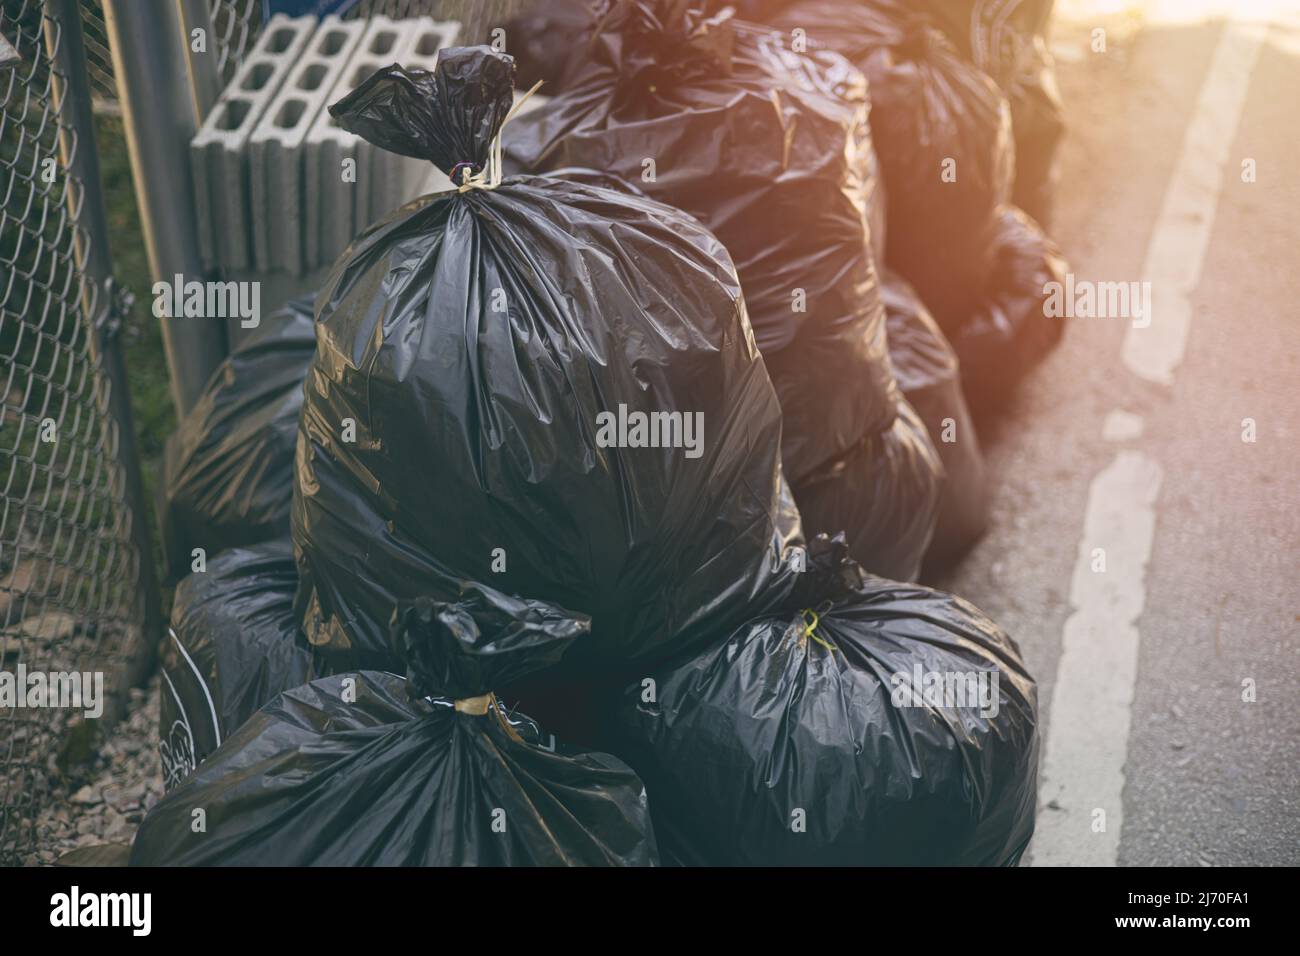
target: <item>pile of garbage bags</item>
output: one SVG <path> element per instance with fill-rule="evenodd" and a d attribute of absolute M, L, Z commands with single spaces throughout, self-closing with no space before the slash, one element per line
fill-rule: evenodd
<path fill-rule="evenodd" d="M 1065 264 L 1041 226 L 1013 204 L 1024 200 L 1041 216 L 1049 215 L 1059 141 L 1064 131 L 1050 58 L 1042 32 L 1050 3 L 1004 3 L 994 18 L 988 4 L 958 0 L 873 0 L 847 5 L 828 0 L 796 0 L 768 18 L 775 30 L 801 31 L 810 47 L 824 46 L 844 54 L 868 76 L 872 127 L 888 202 L 885 262 L 912 285 L 956 349 L 968 398 L 978 406 L 994 406 L 1057 344 L 1064 329 L 1059 319 L 1045 316 L 1046 282 L 1064 282 Z"/>
<path fill-rule="evenodd" d="M 871 228 L 881 204 L 864 79 L 847 60 L 830 51 L 796 54 L 772 31 L 735 22 L 727 12 L 710 16 L 701 3 L 612 3 L 582 54 L 567 65 L 563 92 L 511 125 L 504 138 L 506 170 L 538 174 L 572 166 L 599 168 L 632 183 L 644 194 L 690 213 L 719 238 L 733 257 L 757 344 L 780 401 L 783 421 L 782 462 L 797 504 L 818 530 L 845 530 L 854 556 L 875 574 L 915 577 L 932 533 L 942 479 L 937 454 L 898 392 L 888 357 L 884 308 L 872 248 Z M 896 489 L 902 489 L 914 518 L 901 527 L 892 511 Z"/>
<path fill-rule="evenodd" d="M 205 415 L 185 421 L 187 449 L 218 447 L 249 480 L 208 511 L 199 451 L 184 460 L 197 477 L 168 488 L 165 507 L 188 518 L 181 544 L 207 550 L 177 588 L 166 655 L 162 739 L 169 794 L 146 815 L 131 852 L 138 865 L 291 865 L 1016 864 L 1033 831 L 1038 753 L 1035 686 L 1012 639 L 968 602 L 913 582 L 924 563 L 958 556 L 984 531 L 988 488 L 962 381 L 961 348 L 880 239 L 911 227 L 895 220 L 865 75 L 837 51 L 796 52 L 785 37 L 696 0 L 609 3 L 591 19 L 554 18 L 584 43 L 537 43 L 531 64 L 565 88 L 542 108 L 517 114 L 514 58 L 485 46 L 442 50 L 434 72 L 386 66 L 329 109 L 339 125 L 384 149 L 437 165 L 454 187 L 406 204 L 356 237 L 313 300 L 309 349 L 286 326 L 235 354 L 208 386 Z M 1026 363 L 1041 352 L 1007 317 L 1020 301 L 989 294 L 977 304 L 1000 318 L 971 331 L 970 347 Z M 1005 278 L 1029 275 L 1030 242 L 1006 237 Z M 225 539 L 223 520 L 238 509 L 263 517 L 264 530 Z M 281 429 L 285 415 L 297 429 L 285 513 Z M 297 382 L 294 408 L 269 395 L 280 374 Z"/>
<path fill-rule="evenodd" d="M 656 862 L 657 854 L 642 781 L 625 765 L 610 755 L 543 747 L 537 728 L 516 726 L 489 688 L 552 662 L 573 644 L 591 638 L 591 620 L 551 605 L 507 597 L 484 586 L 467 586 L 455 602 L 416 601 L 395 611 L 393 636 L 409 663 L 406 678 L 370 670 L 318 679 L 279 694 L 146 816 L 133 848 L 132 863 L 143 865 L 644 865 Z M 192 808 L 205 808 L 204 828 L 192 826 Z"/>

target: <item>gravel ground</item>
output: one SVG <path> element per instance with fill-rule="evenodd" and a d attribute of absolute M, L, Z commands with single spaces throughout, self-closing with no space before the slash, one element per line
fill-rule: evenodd
<path fill-rule="evenodd" d="M 160 757 L 157 749 L 160 679 L 155 675 L 146 689 L 130 690 L 130 716 L 116 726 L 94 755 L 77 769 L 52 781 L 49 800 L 37 819 L 37 851 L 28 864 L 49 865 L 71 850 L 102 844 L 130 844 L 145 812 L 163 795 Z"/>

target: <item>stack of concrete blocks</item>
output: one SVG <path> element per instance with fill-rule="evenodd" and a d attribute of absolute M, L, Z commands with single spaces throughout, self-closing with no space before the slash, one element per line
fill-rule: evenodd
<path fill-rule="evenodd" d="M 390 154 L 339 128 L 327 108 L 344 97 L 376 70 L 396 62 L 407 68 L 433 69 L 438 51 L 456 43 L 460 26 L 426 17 L 399 20 L 380 16 L 354 19 L 272 16 L 234 79 L 222 94 L 191 143 L 196 210 L 204 267 L 228 280 L 260 282 L 262 313 L 268 313 L 292 296 L 316 290 L 337 256 L 362 230 L 402 204 L 428 191 L 450 188 L 450 182 L 427 161 Z M 249 334 L 232 319 L 227 328 L 232 346 Z"/>
<path fill-rule="evenodd" d="M 255 46 L 228 87 L 224 90 L 191 143 L 191 160 L 201 255 L 206 269 L 246 270 L 252 267 L 252 207 L 249 201 L 249 179 L 246 159 L 249 140 L 275 94 L 305 47 L 316 26 L 316 18 L 275 15 L 268 21 Z"/>
<path fill-rule="evenodd" d="M 306 206 L 304 269 L 308 271 L 330 265 L 356 235 L 397 207 L 431 189 L 447 189 L 451 183 L 431 166 L 428 161 L 391 154 L 342 129 L 325 108 L 319 113 L 307 134 L 304 161 L 306 192 L 313 199 Z M 437 51 L 456 44 L 460 24 L 435 21 L 427 17 L 398 22 L 378 17 L 371 20 L 362 41 L 326 98 L 327 103 L 338 102 L 380 68 L 396 62 L 407 68 L 434 69 Z M 352 160 L 355 182 L 344 181 L 344 168 L 347 160 Z"/>
<path fill-rule="evenodd" d="M 306 270 L 306 208 L 320 201 L 304 183 L 303 171 L 306 138 L 368 28 L 364 20 L 343 21 L 332 15 L 323 19 L 303 54 L 298 59 L 249 139 L 249 165 L 252 203 L 253 247 L 258 271 L 282 271 L 301 276 Z"/>

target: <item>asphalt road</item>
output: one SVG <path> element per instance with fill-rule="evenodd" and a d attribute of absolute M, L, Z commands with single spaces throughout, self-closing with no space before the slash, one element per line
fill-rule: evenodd
<path fill-rule="evenodd" d="M 1151 328 L 1134 330 L 1129 318 L 1076 318 L 1059 349 L 1023 388 L 1013 409 L 983 435 L 996 492 L 993 530 L 971 555 L 938 583 L 973 600 L 1016 636 L 1039 683 L 1045 746 L 1038 830 L 1027 861 L 1032 865 L 1271 865 L 1300 863 L 1300 517 L 1295 416 L 1300 389 L 1300 184 L 1300 3 L 1279 3 L 1260 21 L 1145 18 L 1058 17 L 1053 42 L 1071 127 L 1053 231 L 1080 280 L 1153 282 Z M 1091 29 L 1108 26 L 1107 52 L 1091 52 Z M 1243 161 L 1254 159 L 1255 182 L 1243 182 Z M 1104 571 L 1095 570 L 1098 547 L 1108 560 Z M 1170 374 L 1153 381 L 1152 362 Z"/>

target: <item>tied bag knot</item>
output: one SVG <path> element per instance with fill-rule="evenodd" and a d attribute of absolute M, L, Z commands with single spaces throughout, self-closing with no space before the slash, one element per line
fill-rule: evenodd
<path fill-rule="evenodd" d="M 424 597 L 396 606 L 389 626 L 392 655 L 405 663 L 409 694 L 413 699 L 432 698 L 452 701 L 457 712 L 472 716 L 484 716 L 495 706 L 494 688 L 555 665 L 574 642 L 590 635 L 590 618 L 545 602 L 509 596 L 484 584 L 466 581 L 461 584 L 459 598 L 447 602 Z"/>
<path fill-rule="evenodd" d="M 540 85 L 540 81 L 513 106 L 514 58 L 485 46 L 451 48 L 440 52 L 434 71 L 408 70 L 395 63 L 379 69 L 340 101 L 329 105 L 329 112 L 344 129 L 387 151 L 431 162 L 444 172 L 462 193 L 470 189 L 494 189 L 501 181 L 500 130 Z"/>

